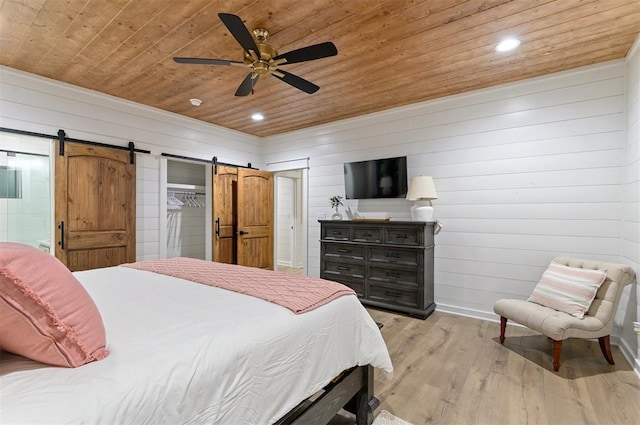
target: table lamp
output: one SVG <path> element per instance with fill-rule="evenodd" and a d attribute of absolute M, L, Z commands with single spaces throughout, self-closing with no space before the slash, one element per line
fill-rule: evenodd
<path fill-rule="evenodd" d="M 407 192 L 406 199 L 410 201 L 415 201 L 413 206 L 411 208 L 411 216 L 413 221 L 433 221 L 433 209 L 431 200 L 438 198 L 432 177 L 428 176 L 416 176 L 411 178 Z"/>

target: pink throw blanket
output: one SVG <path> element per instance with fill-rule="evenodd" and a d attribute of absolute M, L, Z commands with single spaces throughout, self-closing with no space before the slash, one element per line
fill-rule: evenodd
<path fill-rule="evenodd" d="M 289 309 L 296 314 L 307 312 L 343 295 L 356 294 L 353 290 L 339 283 L 317 278 L 290 275 L 280 272 L 242 266 L 181 257 L 175 257 L 166 259 L 150 260 L 120 265 L 127 267 L 163 274 L 256 297 L 272 302 Z"/>

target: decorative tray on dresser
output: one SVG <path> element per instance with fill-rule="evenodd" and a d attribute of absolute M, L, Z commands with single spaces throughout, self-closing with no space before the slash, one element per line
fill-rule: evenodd
<path fill-rule="evenodd" d="M 321 241 L 320 277 L 342 283 L 354 289 L 363 304 L 368 306 L 384 308 L 408 314 L 424 319 L 435 310 L 433 277 L 434 229 L 435 222 L 364 220 L 346 221 L 334 220 L 319 220 L 321 227 Z"/>

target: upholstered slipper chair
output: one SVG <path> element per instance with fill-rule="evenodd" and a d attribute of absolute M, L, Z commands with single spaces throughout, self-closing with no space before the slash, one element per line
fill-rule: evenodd
<path fill-rule="evenodd" d="M 627 265 L 572 258 L 558 257 L 553 259 L 549 267 L 544 273 L 528 300 L 502 299 L 495 302 L 494 311 L 501 317 L 500 344 L 504 343 L 507 320 L 511 320 L 543 334 L 553 340 L 553 371 L 559 370 L 562 341 L 569 338 L 598 338 L 602 353 L 609 364 L 614 364 L 610 346 L 610 336 L 618 304 L 624 286 L 635 281 L 635 272 Z"/>

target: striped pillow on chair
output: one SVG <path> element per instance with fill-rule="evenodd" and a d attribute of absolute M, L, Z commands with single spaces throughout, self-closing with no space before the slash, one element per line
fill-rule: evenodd
<path fill-rule="evenodd" d="M 533 291 L 528 301 L 532 302 L 570 314 L 581 319 L 589 309 L 598 290 L 606 278 L 606 270 L 592 270 L 570 267 L 551 262 Z"/>

